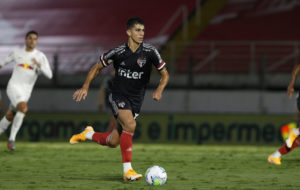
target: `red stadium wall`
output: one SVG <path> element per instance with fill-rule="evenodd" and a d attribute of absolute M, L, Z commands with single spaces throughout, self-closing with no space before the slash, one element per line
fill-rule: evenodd
<path fill-rule="evenodd" d="M 195 1 L 173 0 L 171 4 L 167 1 L 154 0 L 150 1 L 128 0 L 130 1 L 118 0 L 113 1 L 107 0 L 91 0 L 87 1 L 77 0 L 66 0 L 62 1 L 54 0 L 29 0 L 16 2 L 9 0 L 1 0 L 0 5 L 0 21 L 5 22 L 7 27 L 3 28 L 2 32 L 6 31 L 7 35 L 13 35 L 15 41 L 15 37 L 22 41 L 27 30 L 34 29 L 38 31 L 44 39 L 43 42 L 58 43 L 62 42 L 66 43 L 74 41 L 81 41 L 85 43 L 110 43 L 115 42 L 120 43 L 127 39 L 125 32 L 125 25 L 128 18 L 133 16 L 137 16 L 143 18 L 146 24 L 146 39 L 155 38 L 162 28 L 173 15 L 180 6 L 186 6 L 190 13 L 195 7 Z M 182 22 L 178 19 L 175 24 L 168 30 L 166 35 L 170 35 Z M 6 40 L 0 38 L 0 43 Z"/>

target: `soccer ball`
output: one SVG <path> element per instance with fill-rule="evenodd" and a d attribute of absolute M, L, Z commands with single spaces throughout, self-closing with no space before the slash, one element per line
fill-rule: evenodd
<path fill-rule="evenodd" d="M 159 166 L 155 165 L 147 169 L 145 176 L 145 179 L 148 184 L 154 186 L 159 186 L 164 185 L 167 179 L 167 174 L 164 168 L 163 168 Z"/>

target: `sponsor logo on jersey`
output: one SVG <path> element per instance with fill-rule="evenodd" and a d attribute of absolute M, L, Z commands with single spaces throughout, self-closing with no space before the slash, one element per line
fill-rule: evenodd
<path fill-rule="evenodd" d="M 145 57 L 141 57 L 137 59 L 137 64 L 140 65 L 138 66 L 142 68 L 145 64 L 146 62 L 146 58 Z"/>
<path fill-rule="evenodd" d="M 141 79 L 142 75 L 144 72 L 139 72 L 129 70 L 131 69 L 126 69 L 120 68 L 118 70 L 118 75 L 121 76 L 125 77 L 129 79 Z"/>
<path fill-rule="evenodd" d="M 18 66 L 19 66 L 26 70 L 28 69 L 33 70 L 34 68 L 30 65 L 27 63 L 23 63 L 25 64 L 18 64 Z"/>
<path fill-rule="evenodd" d="M 120 63 L 121 66 L 125 66 L 125 62 L 124 61 Z"/>

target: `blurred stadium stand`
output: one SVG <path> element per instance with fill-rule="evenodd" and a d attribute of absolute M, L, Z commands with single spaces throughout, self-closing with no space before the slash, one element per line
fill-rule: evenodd
<path fill-rule="evenodd" d="M 83 77 L 91 66 L 97 62 L 100 54 L 117 45 L 125 42 L 127 38 L 125 31 L 125 24 L 127 19 L 132 16 L 139 16 L 144 18 L 147 28 L 146 41 L 153 43 L 159 48 L 180 25 L 182 22 L 181 15 L 182 9 L 187 17 L 194 10 L 196 5 L 195 1 L 189 1 L 175 0 L 170 3 L 162 4 L 160 0 L 147 1 L 143 2 L 141 7 L 141 2 L 136 0 L 131 0 L 129 7 L 127 1 L 118 0 L 113 2 L 109 1 L 87 0 L 89 1 L 73 0 L 53 1 L 47 0 L 43 1 L 35 0 L 22 1 L 6 0 L 0 1 L 0 24 L 1 28 L 0 43 L 0 59 L 3 59 L 10 51 L 23 45 L 24 36 L 27 31 L 33 29 L 39 31 L 40 35 L 38 48 L 46 54 L 55 73 L 54 83 L 41 79 L 36 84 L 40 86 L 53 86 L 53 84 L 63 86 L 75 86 L 81 83 Z M 12 65 L 8 65 L 0 70 L 1 77 L 0 84 L 4 88 L 12 70 Z"/>
<path fill-rule="evenodd" d="M 260 1 L 254 0 L 230 0 L 223 8 L 210 22 L 204 31 L 199 34 L 193 42 L 175 62 L 181 63 L 175 68 L 180 72 L 188 72 L 190 56 L 194 57 L 196 64 L 193 71 L 202 73 L 211 72 L 226 72 L 238 73 L 259 72 L 261 62 L 264 56 L 267 60 L 266 70 L 273 72 L 290 72 L 294 65 L 298 64 L 299 44 L 300 38 L 298 34 L 300 30 L 300 26 L 295 24 L 300 16 L 300 5 L 299 1 L 269 0 L 264 0 Z M 207 43 L 202 43 L 204 41 Z"/>

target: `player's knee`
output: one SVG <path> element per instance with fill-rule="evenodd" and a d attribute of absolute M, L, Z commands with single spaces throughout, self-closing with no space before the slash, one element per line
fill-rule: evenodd
<path fill-rule="evenodd" d="M 134 132 L 134 131 L 136 127 L 136 122 L 133 118 L 133 120 L 128 121 L 126 124 L 125 130 L 129 131 Z"/>
<path fill-rule="evenodd" d="M 10 121 L 12 121 L 14 117 L 14 113 L 13 112 L 9 110 L 10 111 L 7 111 L 6 115 L 5 115 L 7 120 Z"/>
<path fill-rule="evenodd" d="M 113 130 L 110 136 L 108 137 L 107 144 L 110 148 L 116 148 L 119 144 L 120 141 L 118 132 L 116 131 L 118 130 Z"/>

